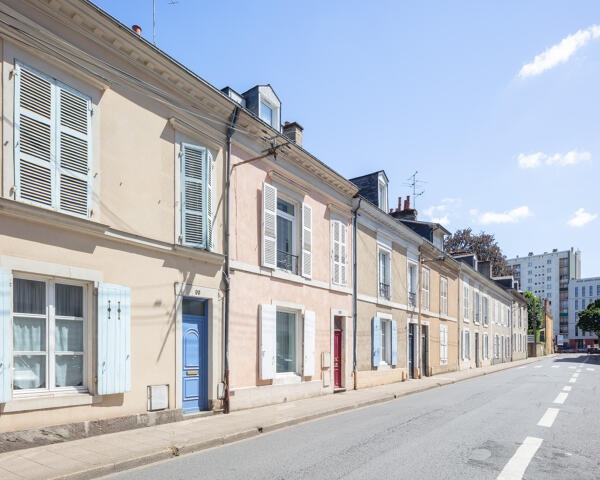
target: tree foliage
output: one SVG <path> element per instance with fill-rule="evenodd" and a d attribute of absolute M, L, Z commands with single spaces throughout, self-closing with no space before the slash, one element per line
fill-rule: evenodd
<path fill-rule="evenodd" d="M 585 310 L 579 312 L 577 327 L 581 330 L 585 332 L 594 332 L 600 339 L 600 299 L 598 299 L 588 305 Z"/>
<path fill-rule="evenodd" d="M 528 326 L 529 332 L 533 334 L 542 328 L 543 315 L 541 302 L 539 298 L 529 291 L 525 291 L 523 294 L 527 300 Z"/>
<path fill-rule="evenodd" d="M 502 252 L 493 234 L 486 233 L 482 231 L 478 234 L 474 234 L 471 228 L 457 229 L 455 233 L 447 237 L 444 244 L 445 251 L 450 252 L 462 252 L 475 253 L 479 260 L 491 262 L 493 276 L 499 276 L 509 274 L 509 267 L 505 256 Z"/>

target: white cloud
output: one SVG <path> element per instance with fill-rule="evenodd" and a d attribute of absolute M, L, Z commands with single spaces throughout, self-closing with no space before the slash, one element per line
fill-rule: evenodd
<path fill-rule="evenodd" d="M 565 62 L 579 49 L 586 45 L 590 40 L 600 37 L 600 26 L 594 25 L 586 29 L 577 31 L 577 32 L 566 37 L 557 44 L 547 49 L 541 54 L 536 56 L 533 61 L 524 65 L 519 72 L 519 76 L 523 78 L 538 75 L 545 71 Z"/>
<path fill-rule="evenodd" d="M 542 159 L 546 157 L 545 153 L 539 152 L 532 154 L 525 155 L 527 154 L 520 153 L 518 157 L 519 167 L 522 168 L 535 168 L 541 165 Z"/>
<path fill-rule="evenodd" d="M 440 205 L 433 205 L 423 210 L 423 214 L 426 215 L 431 222 L 439 223 L 446 226 L 450 225 L 451 221 L 450 216 L 459 209 L 462 202 L 461 198 L 454 198 L 446 197 L 448 198 L 443 198 Z"/>
<path fill-rule="evenodd" d="M 574 214 L 573 218 L 572 218 L 567 222 L 569 226 L 576 227 L 581 227 L 592 221 L 598 217 L 598 214 L 592 214 L 584 210 L 584 208 L 579 208 Z"/>
<path fill-rule="evenodd" d="M 542 165 L 542 161 L 547 165 L 556 165 L 563 166 L 574 165 L 582 162 L 591 160 L 591 152 L 581 152 L 574 150 L 565 153 L 556 153 L 551 155 L 541 152 L 530 154 L 519 153 L 518 158 L 518 163 L 520 168 L 525 169 L 536 168 Z"/>
<path fill-rule="evenodd" d="M 506 223 L 515 223 L 528 217 L 533 215 L 529 208 L 526 206 L 521 206 L 505 212 L 500 213 L 492 212 L 486 212 L 478 216 L 478 221 L 483 224 Z"/>

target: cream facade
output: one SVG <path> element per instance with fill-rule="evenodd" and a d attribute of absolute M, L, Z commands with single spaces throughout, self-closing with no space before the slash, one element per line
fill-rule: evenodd
<path fill-rule="evenodd" d="M 226 126 L 235 106 L 230 100 L 89 3 L 58 0 L 53 2 L 7 1 L 1 5 L 23 32 L 0 26 L 2 61 L 2 133 L 0 230 L 0 432 L 121 417 L 141 418 L 139 414 L 174 420 L 184 412 L 221 408 L 222 357 L 222 271 L 224 260 L 223 211 Z"/>
<path fill-rule="evenodd" d="M 418 283 L 419 247 L 422 242 L 420 237 L 364 198 L 357 198 L 354 205 L 357 226 L 356 231 L 357 290 L 356 303 L 356 387 L 361 388 L 405 380 L 418 375 L 419 361 L 418 322 L 419 306 Z"/>
<path fill-rule="evenodd" d="M 351 200 L 357 190 L 354 186 L 293 143 L 278 151 L 276 160 L 271 156 L 258 159 L 269 145 L 237 133 L 233 136 L 231 187 L 231 259 L 230 366 L 230 409 L 239 409 L 288 401 L 353 388 L 352 367 L 352 247 Z M 243 112 L 238 124 L 259 136 L 267 127 L 257 119 Z"/>

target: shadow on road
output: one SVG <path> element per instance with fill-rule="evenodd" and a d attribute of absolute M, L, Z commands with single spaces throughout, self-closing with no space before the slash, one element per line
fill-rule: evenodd
<path fill-rule="evenodd" d="M 587 363 L 592 364 L 600 364 L 600 355 L 594 354 L 580 354 L 576 356 L 563 356 L 555 358 L 553 362 L 570 363 L 581 363 L 587 360 Z"/>

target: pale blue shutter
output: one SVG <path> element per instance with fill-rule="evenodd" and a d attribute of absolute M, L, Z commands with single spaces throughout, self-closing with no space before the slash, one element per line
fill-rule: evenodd
<path fill-rule="evenodd" d="M 182 241 L 184 245 L 195 247 L 205 247 L 205 243 L 207 228 L 207 219 L 205 214 L 206 198 L 205 180 L 206 176 L 206 150 L 201 147 L 197 147 L 190 145 L 182 144 L 182 176 L 181 180 L 182 200 Z"/>
<path fill-rule="evenodd" d="M 207 172 L 208 178 L 206 183 L 207 187 L 207 246 L 210 250 L 214 250 L 215 246 L 215 240 L 216 234 L 214 230 L 216 218 L 217 196 L 216 171 L 216 161 L 211 152 L 207 149 Z"/>
<path fill-rule="evenodd" d="M 398 362 L 398 354 L 397 349 L 398 345 L 397 336 L 397 323 L 394 319 L 391 322 L 391 365 L 396 366 Z"/>
<path fill-rule="evenodd" d="M 91 104 L 89 98 L 63 85 L 57 85 L 56 90 L 58 109 L 57 147 L 58 191 L 59 206 L 60 210 L 70 213 L 87 217 L 89 210 L 90 184 L 90 161 Z"/>
<path fill-rule="evenodd" d="M 11 394 L 11 318 L 10 316 L 11 306 L 10 270 L 6 269 L 0 269 L 0 403 L 10 402 Z"/>
<path fill-rule="evenodd" d="M 381 321 L 379 317 L 373 317 L 372 320 L 372 365 L 375 367 L 379 366 L 381 359 Z"/>
<path fill-rule="evenodd" d="M 22 201 L 48 207 L 53 207 L 55 203 L 54 182 L 55 174 L 55 101 L 53 84 L 50 78 L 40 74 L 34 73 L 18 64 L 15 67 L 15 103 L 14 126 L 16 184 L 17 198 Z"/>
<path fill-rule="evenodd" d="M 97 376 L 98 380 L 98 395 L 130 392 L 131 377 L 130 370 L 130 333 L 131 329 L 130 294 L 130 288 L 112 284 L 100 283 L 98 289 L 98 336 L 97 340 L 98 350 Z"/>

